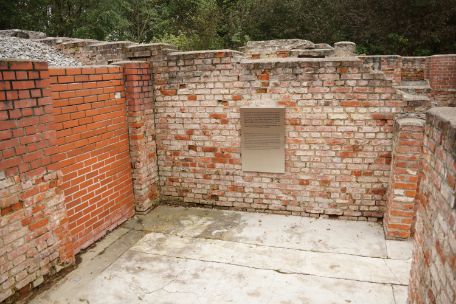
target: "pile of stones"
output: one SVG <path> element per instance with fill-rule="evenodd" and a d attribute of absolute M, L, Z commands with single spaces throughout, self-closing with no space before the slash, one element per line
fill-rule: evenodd
<path fill-rule="evenodd" d="M 56 49 L 45 44 L 22 38 L 0 35 L 0 59 L 29 59 L 43 61 L 47 61 L 50 66 L 79 66 L 82 64 L 76 60 L 65 55 Z"/>

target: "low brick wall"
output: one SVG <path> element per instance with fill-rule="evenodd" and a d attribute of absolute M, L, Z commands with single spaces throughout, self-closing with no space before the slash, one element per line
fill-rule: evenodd
<path fill-rule="evenodd" d="M 455 282 L 456 256 L 456 184 L 455 180 L 456 174 L 456 108 L 433 108 L 427 114 L 424 142 L 423 165 L 423 175 L 419 191 L 419 206 L 417 214 L 417 218 L 412 267 L 409 292 L 409 303 L 456 303 L 456 286 Z"/>
<path fill-rule="evenodd" d="M 91 244 L 103 235 L 133 215 L 133 197 L 126 113 L 125 96 L 123 82 L 123 71 L 121 67 L 100 66 L 98 67 L 66 68 L 54 68 L 49 70 L 57 139 L 57 153 L 53 156 L 58 161 L 63 174 L 63 182 L 60 188 L 64 193 L 74 253 Z"/>

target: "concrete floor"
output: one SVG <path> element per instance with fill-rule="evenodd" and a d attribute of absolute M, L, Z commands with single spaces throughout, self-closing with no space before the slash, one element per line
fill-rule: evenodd
<path fill-rule="evenodd" d="M 313 303 L 406 304 L 411 251 L 411 242 L 385 241 L 382 228 L 378 223 L 355 222 L 204 209 L 160 206 L 148 215 L 135 217 L 111 233 L 94 247 L 83 254 L 81 264 L 63 279 L 31 300 L 31 304 L 70 303 L 110 304 L 123 303 L 212 303 Z"/>

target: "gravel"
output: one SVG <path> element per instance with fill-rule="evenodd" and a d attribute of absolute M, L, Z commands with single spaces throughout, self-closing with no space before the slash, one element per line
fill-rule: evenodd
<path fill-rule="evenodd" d="M 21 38 L 4 36 L 0 36 L 0 59 L 30 59 L 43 61 L 47 61 L 50 66 L 79 66 L 83 65 L 75 59 L 67 56 L 58 50 L 45 44 Z"/>

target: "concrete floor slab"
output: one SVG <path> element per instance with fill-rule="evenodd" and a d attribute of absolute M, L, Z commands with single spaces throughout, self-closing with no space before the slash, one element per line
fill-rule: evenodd
<path fill-rule="evenodd" d="M 232 241 L 314 251 L 342 253 L 373 257 L 388 257 L 382 227 L 378 223 L 346 221 L 322 219 L 316 219 L 304 217 L 216 210 L 210 209 L 173 207 L 159 206 L 153 213 L 146 217 L 138 217 L 127 224 L 129 228 L 175 235 Z"/>
<path fill-rule="evenodd" d="M 82 261 L 78 268 L 57 284 L 36 297 L 29 303 L 36 304 L 91 303 L 242 303 L 321 303 L 406 304 L 410 257 L 409 244 L 384 241 L 382 226 L 374 223 L 311 219 L 299 217 L 202 209 L 161 206 L 149 214 L 130 220 L 82 256 Z"/>
<path fill-rule="evenodd" d="M 212 240 L 177 236 L 153 233 L 149 233 L 130 249 L 137 251 L 154 255 L 235 265 L 260 269 L 267 269 L 289 274 L 305 274 L 326 277 L 378 283 L 388 283 L 400 285 L 408 285 L 410 262 L 401 260 L 395 260 L 334 253 L 315 252 L 261 245 L 244 244 L 231 241 Z"/>
<path fill-rule="evenodd" d="M 90 289 L 78 293 L 76 302 L 93 304 L 104 303 L 151 303 L 158 304 L 173 303 L 190 304 L 237 303 L 241 304 L 254 303 L 262 304 L 271 303 L 293 303 L 326 304 L 335 303 L 368 304 L 395 304 L 392 288 L 388 285 L 293 274 L 283 274 L 275 271 L 193 260 L 164 257 L 134 251 L 130 251 L 94 281 Z"/>
<path fill-rule="evenodd" d="M 54 284 L 48 289 L 44 290 L 29 302 L 36 304 L 46 304 L 81 303 L 76 296 L 77 291 L 82 290 L 86 290 L 101 273 L 113 263 L 119 259 L 128 249 L 144 236 L 144 232 L 122 228 L 120 227 L 113 231 L 100 241 L 96 245 L 80 255 L 81 261 L 77 268 L 68 274 L 62 279 Z"/>
<path fill-rule="evenodd" d="M 395 301 L 395 303 L 399 304 L 402 303 L 404 304 L 407 303 L 408 295 L 408 286 L 405 286 L 393 285 L 393 293 Z"/>
<path fill-rule="evenodd" d="M 388 258 L 393 259 L 404 260 L 408 260 L 412 257 L 413 241 L 411 240 L 405 240 L 401 241 L 393 240 L 386 240 L 386 243 Z"/>

